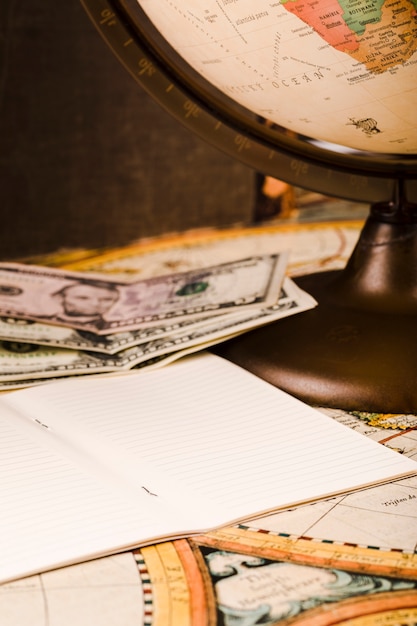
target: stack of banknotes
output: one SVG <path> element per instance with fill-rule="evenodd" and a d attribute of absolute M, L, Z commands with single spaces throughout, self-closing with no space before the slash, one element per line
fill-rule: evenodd
<path fill-rule="evenodd" d="M 259 326 L 314 307 L 317 302 L 286 276 L 287 253 L 251 257 L 196 270 L 129 282 L 118 282 L 104 274 L 73 272 L 28 264 L 0 263 L 0 391 L 39 384 L 61 377 L 120 372 L 137 368 L 160 366 L 188 353 L 203 349 Z"/>

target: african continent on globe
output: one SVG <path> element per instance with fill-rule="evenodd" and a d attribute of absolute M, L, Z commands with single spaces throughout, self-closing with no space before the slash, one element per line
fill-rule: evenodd
<path fill-rule="evenodd" d="M 167 41 L 189 65 L 219 90 L 254 113 L 284 128 L 315 140 L 336 144 L 349 150 L 362 150 L 377 153 L 411 155 L 417 152 L 417 0 L 158 0 L 136 0 Z"/>

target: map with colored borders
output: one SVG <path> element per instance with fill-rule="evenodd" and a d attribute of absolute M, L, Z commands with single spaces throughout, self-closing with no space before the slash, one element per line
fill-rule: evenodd
<path fill-rule="evenodd" d="M 348 54 L 363 65 L 371 72 L 379 74 L 408 61 L 417 50 L 417 23 L 416 18 L 417 2 L 413 0 L 406 2 L 383 0 L 365 2 L 348 0 L 325 2 L 314 2 L 303 0 L 282 0 L 283 7 L 310 26 L 328 43 L 337 50 Z M 395 27 L 400 25 L 408 25 L 405 35 Z"/>

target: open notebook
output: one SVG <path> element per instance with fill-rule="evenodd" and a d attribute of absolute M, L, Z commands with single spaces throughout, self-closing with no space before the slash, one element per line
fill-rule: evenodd
<path fill-rule="evenodd" d="M 267 512 L 415 473 L 417 464 L 351 430 L 229 362 L 210 354 L 202 353 L 157 370 L 101 378 L 83 377 L 14 392 L 0 398 L 1 466 L 0 495 L 0 581 L 4 581 L 169 538 L 183 536 L 243 520 Z"/>

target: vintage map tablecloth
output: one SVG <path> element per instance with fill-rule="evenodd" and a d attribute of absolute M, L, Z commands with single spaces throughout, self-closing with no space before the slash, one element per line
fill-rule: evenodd
<path fill-rule="evenodd" d="M 224 626 L 287 625 L 411 626 L 417 623 L 417 478 L 413 477 L 270 515 L 245 524 L 226 528 L 188 539 L 169 542 L 23 579 L 0 587 L 0 626 Z M 147 241 L 122 250 L 56 255 L 54 262 L 74 269 L 110 272 L 114 275 L 147 277 L 221 262 L 265 252 L 287 249 L 291 251 L 289 273 L 294 276 L 310 272 L 343 267 L 358 237 L 360 224 L 356 222 L 275 226 L 214 232 L 206 231 Z M 351 414 L 338 409 L 322 409 L 331 417 L 397 451 L 417 460 L 417 418 L 412 415 Z"/>

